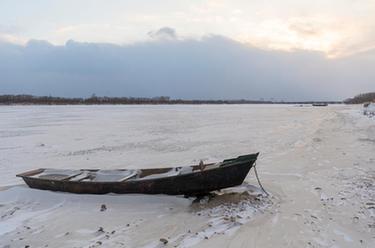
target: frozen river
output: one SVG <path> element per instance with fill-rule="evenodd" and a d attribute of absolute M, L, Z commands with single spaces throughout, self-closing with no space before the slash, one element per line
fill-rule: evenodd
<path fill-rule="evenodd" d="M 371 206 L 375 206 L 375 121 L 361 115 L 361 106 L 298 107 L 290 105 L 167 105 L 151 106 L 137 105 L 133 106 L 0 106 L 0 216 L 0 247 L 42 246 L 55 247 L 163 247 L 160 237 L 168 240 L 166 246 L 181 247 L 297 247 L 374 247 L 375 215 Z M 254 174 L 250 171 L 244 186 L 219 196 L 208 202 L 194 203 L 189 199 L 177 196 L 114 195 L 97 196 L 93 195 L 78 195 L 35 190 L 25 187 L 21 179 L 14 177 L 17 173 L 41 167 L 62 168 L 140 168 L 188 165 L 200 161 L 216 161 L 260 151 L 257 167 L 264 185 L 272 196 L 268 199 L 248 200 L 248 192 L 257 192 Z M 99 211 L 102 204 L 107 206 L 106 212 Z"/>
<path fill-rule="evenodd" d="M 175 165 L 184 165 L 195 163 L 201 159 L 205 161 L 213 161 L 259 151 L 264 157 L 261 161 L 276 153 L 281 153 L 302 145 L 310 136 L 322 119 L 321 112 L 330 112 L 326 109 L 318 109 L 310 107 L 299 108 L 286 105 L 181 105 L 177 106 L 22 106 L 0 107 L 0 159 L 2 179 L 0 183 L 3 186 L 21 182 L 14 177 L 15 173 L 35 168 L 45 167 L 60 168 L 139 168 Z"/>

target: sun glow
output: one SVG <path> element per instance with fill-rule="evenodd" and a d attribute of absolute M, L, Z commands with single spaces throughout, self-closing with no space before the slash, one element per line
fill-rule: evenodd
<path fill-rule="evenodd" d="M 264 49 L 289 51 L 302 50 L 316 51 L 324 53 L 328 57 L 332 58 L 345 56 L 351 53 L 347 48 L 349 43 L 353 42 L 353 38 L 349 39 L 351 35 L 355 34 L 356 30 L 348 26 L 344 29 L 339 27 L 340 25 L 320 21 L 316 21 L 306 18 L 292 18 L 285 21 L 279 19 L 267 20 L 259 24 L 252 27 L 250 32 L 236 37 L 239 41 Z"/>

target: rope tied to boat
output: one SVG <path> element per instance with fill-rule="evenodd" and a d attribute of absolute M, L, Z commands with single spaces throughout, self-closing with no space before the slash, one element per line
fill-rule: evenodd
<path fill-rule="evenodd" d="M 259 185 L 262 190 L 266 195 L 267 196 L 269 196 L 269 193 L 265 190 L 260 181 L 257 171 L 256 166 L 256 161 L 253 166 L 254 168 L 255 175 Z"/>

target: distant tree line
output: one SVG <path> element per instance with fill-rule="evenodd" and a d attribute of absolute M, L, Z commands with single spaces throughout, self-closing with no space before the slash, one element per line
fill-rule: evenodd
<path fill-rule="evenodd" d="M 344 103 L 349 104 L 361 104 L 369 102 L 375 102 L 375 92 L 371 92 L 367 93 L 363 93 L 355 96 L 356 97 L 350 98 L 345 100 Z"/>
<path fill-rule="evenodd" d="M 122 104 L 126 105 L 137 104 L 204 104 L 311 104 L 317 102 L 311 101 L 300 102 L 282 101 L 252 100 L 247 100 L 243 99 L 237 100 L 194 100 L 172 99 L 168 96 L 164 96 L 149 98 L 123 97 L 99 97 L 94 94 L 88 98 L 69 98 L 46 96 L 20 95 L 0 95 L 0 105 L 11 105 L 15 104 L 22 105 L 89 105 Z M 328 101 L 323 103 L 334 104 L 343 103 L 339 101 Z"/>
<path fill-rule="evenodd" d="M 99 97 L 94 94 L 88 98 L 69 98 L 46 96 L 18 95 L 0 95 L 0 104 L 6 105 L 15 104 L 23 104 L 27 105 L 30 104 L 53 105 L 88 105 L 101 104 L 99 105 L 108 104 L 230 104 L 253 103 L 273 103 L 269 101 L 257 100 L 193 100 L 171 99 L 167 96 L 163 96 L 150 98 L 122 97 Z"/>

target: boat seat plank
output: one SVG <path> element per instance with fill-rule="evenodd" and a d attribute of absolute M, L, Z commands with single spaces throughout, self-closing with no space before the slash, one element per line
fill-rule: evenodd
<path fill-rule="evenodd" d="M 138 174 L 138 170 L 99 170 L 95 172 L 88 171 L 84 171 L 80 176 L 76 178 L 72 178 L 71 181 L 81 181 L 102 182 L 121 182 L 129 179 L 136 176 Z"/>
<path fill-rule="evenodd" d="M 33 175 L 31 177 L 43 179 L 52 180 L 66 180 L 70 178 L 78 175 L 82 173 L 80 170 L 75 170 L 57 169 L 46 169 L 41 172 L 41 173 Z"/>
<path fill-rule="evenodd" d="M 190 166 L 188 167 L 179 167 L 173 168 L 166 172 L 158 173 L 151 174 L 138 179 L 139 180 L 145 180 L 161 178 L 168 177 L 176 176 L 186 174 L 192 173 L 194 168 Z"/>

